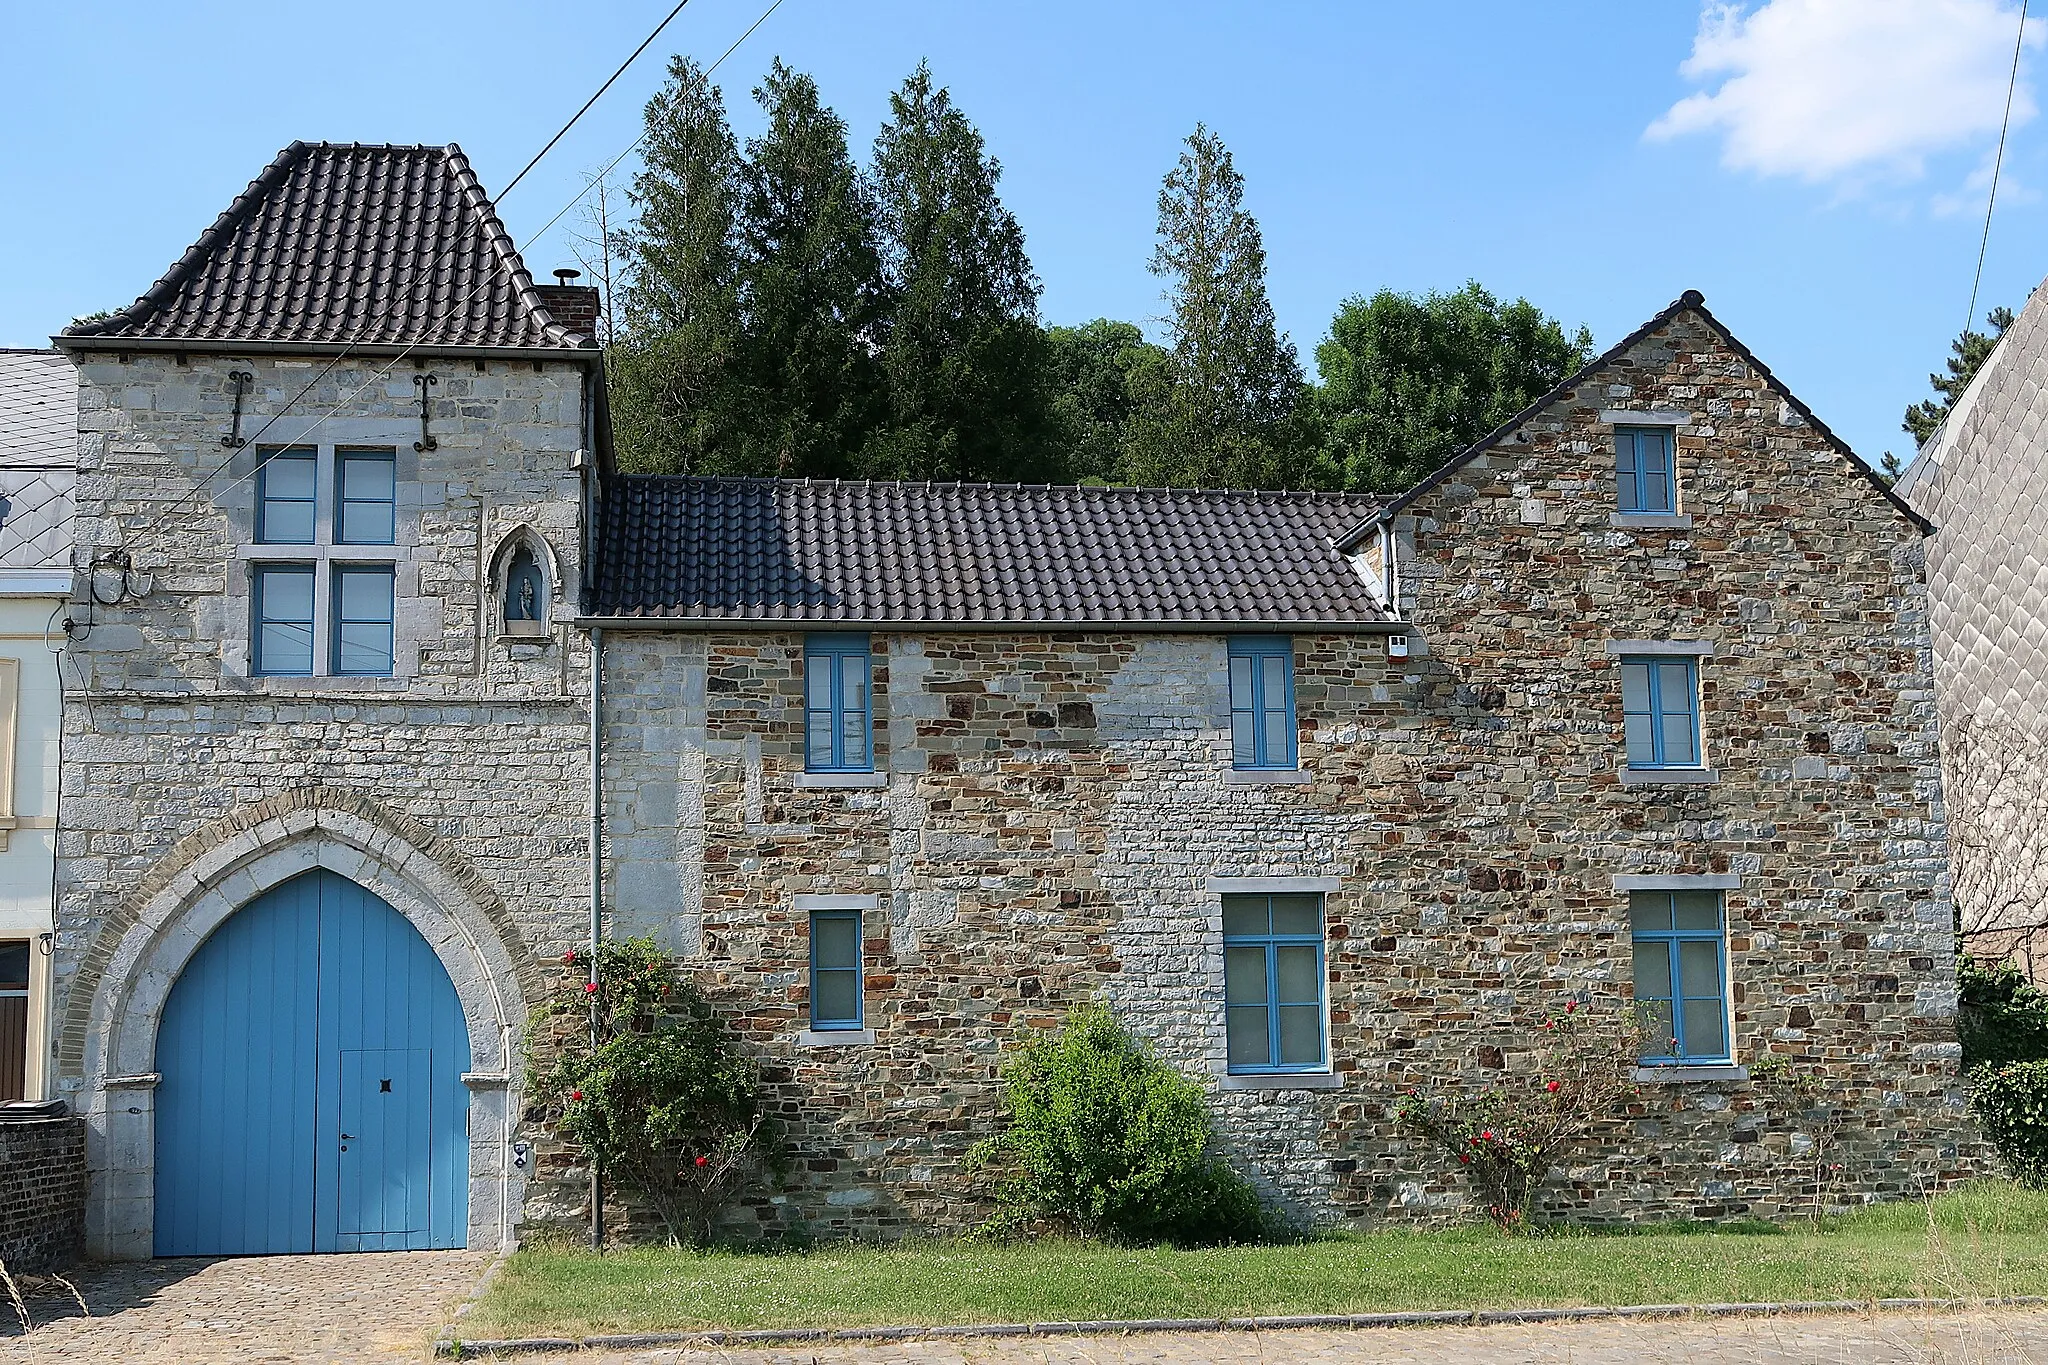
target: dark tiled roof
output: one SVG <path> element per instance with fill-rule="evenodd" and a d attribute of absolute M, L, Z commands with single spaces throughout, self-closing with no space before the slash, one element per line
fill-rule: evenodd
<path fill-rule="evenodd" d="M 554 321 L 459 146 L 386 146 L 294 142 L 279 155 L 136 304 L 103 320 L 71 326 L 59 338 L 201 343 L 252 342 L 322 345 L 562 348 L 595 344 Z"/>
<path fill-rule="evenodd" d="M 1923 535 L 1932 533 L 1932 525 L 1910 506 L 1759 359 L 1704 304 L 1704 297 L 1698 290 L 1688 290 L 1625 337 L 1418 483 L 1382 507 L 1376 516 L 1381 520 L 1398 516 L 1417 499 L 1446 481 L 1459 469 L 1500 442 L 1595 373 L 1623 355 L 1681 312 L 1690 311 L 1757 372 L 1761 379 L 1809 425 Z M 1360 540 L 1369 528 L 1360 527 L 1350 539 Z"/>
<path fill-rule="evenodd" d="M 1151 625 L 1360 625 L 1388 622 L 1362 576 L 1331 544 L 1372 513 L 1376 500 L 1362 495 L 966 484 L 630 477 L 612 481 L 606 494 L 597 582 L 588 615 L 668 623 L 772 621 L 843 623 Z"/>
<path fill-rule="evenodd" d="M 70 562 L 77 437 L 77 376 L 71 361 L 57 351 L 0 350 L 0 569 L 64 568 Z"/>

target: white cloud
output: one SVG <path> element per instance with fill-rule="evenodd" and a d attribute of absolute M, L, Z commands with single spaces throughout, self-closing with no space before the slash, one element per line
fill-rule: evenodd
<path fill-rule="evenodd" d="M 1705 84 L 1720 83 L 1683 98 L 1645 131 L 1657 141 L 1697 132 L 1722 135 L 1722 163 L 1731 169 L 1851 185 L 1875 179 L 1912 179 L 1922 175 L 1929 155 L 1995 140 L 2003 113 L 2020 10 L 2005 0 L 1770 0 L 1758 8 L 1708 4 L 1682 75 Z M 2011 107 L 2014 128 L 2037 113 L 2026 62 Z M 2025 45 L 2032 50 L 2043 41 L 2042 20 L 2028 19 Z"/>

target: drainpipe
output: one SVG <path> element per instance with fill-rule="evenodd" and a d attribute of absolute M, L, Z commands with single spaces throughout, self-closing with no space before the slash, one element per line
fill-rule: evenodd
<path fill-rule="evenodd" d="M 599 979 L 598 951 L 602 938 L 602 835 L 603 831 L 602 742 L 602 628 L 591 628 L 591 649 L 589 766 L 590 770 L 589 962 L 590 984 L 595 987 Z M 594 1157 L 590 1169 L 590 1243 L 593 1250 L 603 1246 L 602 1173 Z M 590 993 L 589 1032 L 593 1051 L 600 1045 L 599 1000 L 595 990 Z"/>

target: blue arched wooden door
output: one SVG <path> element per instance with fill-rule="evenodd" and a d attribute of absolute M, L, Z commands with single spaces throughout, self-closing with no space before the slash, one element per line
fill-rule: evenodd
<path fill-rule="evenodd" d="M 452 1248 L 466 1245 L 468 1176 L 467 1095 L 461 1078 L 471 1060 L 466 1022 L 446 970 L 417 930 L 385 901 L 334 873 L 320 869 L 282 884 L 234 914 L 201 945 L 170 992 L 158 1036 L 154 1248 L 162 1256 Z"/>

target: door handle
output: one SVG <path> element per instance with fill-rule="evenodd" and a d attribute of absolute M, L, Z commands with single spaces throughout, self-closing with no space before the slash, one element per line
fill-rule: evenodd
<path fill-rule="evenodd" d="M 354 1140 L 353 1135 L 342 1133 L 340 1135 L 340 1139 L 345 1142 Z"/>

